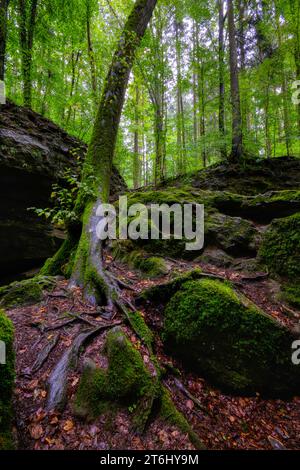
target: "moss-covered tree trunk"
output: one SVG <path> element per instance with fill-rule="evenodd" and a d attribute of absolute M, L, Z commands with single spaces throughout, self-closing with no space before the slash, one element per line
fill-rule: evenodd
<path fill-rule="evenodd" d="M 77 210 L 82 213 L 82 231 L 77 250 L 70 284 L 83 287 L 87 300 L 95 304 L 106 301 L 111 302 L 111 296 L 109 292 L 109 284 L 103 270 L 101 252 L 101 242 L 96 235 L 96 228 L 101 219 L 97 215 L 97 208 L 109 199 L 112 164 L 121 114 L 130 73 L 133 64 L 135 53 L 138 47 L 153 13 L 157 0 L 137 0 L 127 21 L 112 62 L 106 81 L 95 123 L 92 137 L 85 163 L 83 174 L 83 182 L 91 181 L 89 176 L 93 176 L 93 188 L 95 196 L 84 200 L 83 194 L 79 194 L 77 202 Z"/>

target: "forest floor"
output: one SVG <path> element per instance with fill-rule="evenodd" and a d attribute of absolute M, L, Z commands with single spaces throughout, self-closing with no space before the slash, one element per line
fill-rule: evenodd
<path fill-rule="evenodd" d="M 174 427 L 167 424 L 159 418 L 153 419 L 143 435 L 137 435 L 133 430 L 130 411 L 125 408 L 117 408 L 89 423 L 73 416 L 72 403 L 80 378 L 80 371 L 85 358 L 92 358 L 95 363 L 105 368 L 106 358 L 101 353 L 107 332 L 103 332 L 90 342 L 81 355 L 77 369 L 69 374 L 67 405 L 63 413 L 46 411 L 48 377 L 64 351 L 70 346 L 80 330 L 87 326 L 78 321 L 62 326 L 71 319 L 70 314 L 80 315 L 88 326 L 122 321 L 121 314 L 115 312 L 113 319 L 105 320 L 99 311 L 85 303 L 80 289 L 67 290 L 68 282 L 62 279 L 51 294 L 46 294 L 42 304 L 13 309 L 7 312 L 15 325 L 16 357 L 17 375 L 14 402 L 15 406 L 14 432 L 18 449 L 61 449 L 98 450 L 121 449 L 182 450 L 194 449 L 187 436 Z M 140 308 L 145 320 L 155 334 L 155 352 L 161 365 L 171 364 L 181 371 L 180 382 L 201 404 L 201 408 L 182 392 L 175 377 L 170 373 L 164 378 L 164 383 L 171 393 L 175 404 L 187 419 L 208 449 L 268 449 L 277 448 L 300 449 L 300 396 L 288 401 L 274 399 L 264 399 L 259 395 L 248 397 L 226 395 L 210 385 L 204 378 L 186 372 L 180 363 L 165 354 L 158 334 L 162 321 L 162 309 L 158 306 Z M 283 324 L 293 327 L 299 326 L 299 317 L 287 315 L 282 306 L 274 300 L 272 281 L 264 276 L 251 276 L 198 263 L 170 260 L 170 269 L 184 272 L 199 265 L 205 272 L 217 274 L 234 282 L 240 281 L 240 288 L 246 296 Z M 135 272 L 128 270 L 128 266 L 114 260 L 106 253 L 106 267 L 116 276 L 132 286 L 133 290 L 124 288 L 122 295 L 132 303 L 143 289 L 157 283 L 165 282 L 170 275 L 153 281 L 143 279 Z M 58 342 L 40 369 L 32 374 L 32 367 L 40 351 L 58 336 Z M 149 359 L 147 351 L 129 327 L 123 326 L 135 347 L 141 351 L 145 364 Z"/>

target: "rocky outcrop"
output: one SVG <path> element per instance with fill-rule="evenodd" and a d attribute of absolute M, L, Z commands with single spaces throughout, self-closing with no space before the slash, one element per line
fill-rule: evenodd
<path fill-rule="evenodd" d="M 9 102 L 1 107 L 0 115 L 0 278 L 6 281 L 18 273 L 42 265 L 45 259 L 53 255 L 64 237 L 64 233 L 55 229 L 27 209 L 31 207 L 48 207 L 53 183 L 58 182 L 68 167 L 79 173 L 78 162 L 82 161 L 86 152 L 86 145 L 40 115 L 30 110 L 20 107 Z M 126 186 L 116 169 L 113 173 L 112 192 L 118 192 L 124 190 Z"/>

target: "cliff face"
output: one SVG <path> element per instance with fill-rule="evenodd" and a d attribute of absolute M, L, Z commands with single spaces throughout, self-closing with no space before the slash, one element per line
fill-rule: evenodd
<path fill-rule="evenodd" d="M 64 233 L 57 230 L 27 209 L 29 207 L 48 207 L 52 185 L 61 179 L 66 169 L 71 168 L 78 172 L 76 155 L 83 159 L 86 151 L 86 145 L 77 139 L 69 135 L 55 124 L 30 110 L 8 103 L 0 107 L 0 280 L 41 265 L 45 259 L 53 255 L 64 237 Z M 118 172 L 114 170 L 113 174 L 112 193 L 122 192 L 126 186 Z"/>

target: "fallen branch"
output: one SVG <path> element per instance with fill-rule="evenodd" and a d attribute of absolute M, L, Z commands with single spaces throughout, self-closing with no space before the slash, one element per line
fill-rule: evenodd
<path fill-rule="evenodd" d="M 120 287 L 131 291 L 136 292 L 136 289 L 130 285 L 126 283 L 117 277 L 113 274 L 111 272 L 107 271 L 107 273 Z"/>
<path fill-rule="evenodd" d="M 252 275 L 246 276 L 241 276 L 240 281 L 245 282 L 255 282 L 261 280 L 267 279 L 269 277 L 269 273 L 257 273 L 256 275 L 250 276 Z"/>
<path fill-rule="evenodd" d="M 285 304 L 281 304 L 281 309 L 289 315 L 290 315 L 295 318 L 299 319 L 300 315 L 300 312 L 297 312 L 292 309 L 286 305 Z"/>
<path fill-rule="evenodd" d="M 115 322 L 108 325 L 102 325 L 95 329 L 82 332 L 75 338 L 71 347 L 66 351 L 64 353 L 49 377 L 48 382 L 49 392 L 48 394 L 47 411 L 55 409 L 62 411 L 65 406 L 67 394 L 67 381 L 69 368 L 76 369 L 77 367 L 79 353 L 82 346 L 89 340 L 94 337 L 102 331 L 112 328 L 122 323 L 120 320 L 119 322 Z"/>
<path fill-rule="evenodd" d="M 176 378 L 173 379 L 175 385 L 178 390 L 188 398 L 200 409 L 204 412 L 208 414 L 210 414 L 209 410 L 201 404 L 201 402 L 189 392 L 185 386 Z"/>

